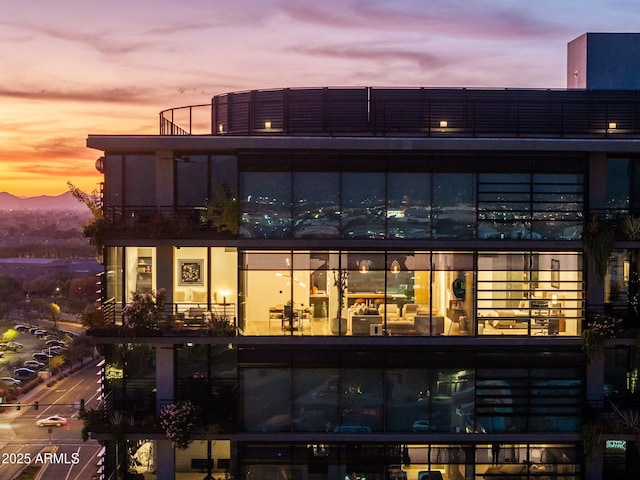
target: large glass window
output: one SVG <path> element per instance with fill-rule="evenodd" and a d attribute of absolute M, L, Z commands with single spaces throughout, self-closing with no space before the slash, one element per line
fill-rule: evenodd
<path fill-rule="evenodd" d="M 176 196 L 177 205 L 180 207 L 205 206 L 207 200 L 208 156 L 202 156 L 190 155 L 179 157 L 176 161 L 176 183 L 177 187 Z"/>
<path fill-rule="evenodd" d="M 470 173 L 433 173 L 433 237 L 438 238 L 448 237 L 469 238 L 474 238 L 476 233 L 476 217 L 475 213 L 476 201 L 475 175 Z"/>
<path fill-rule="evenodd" d="M 383 430 L 383 372 L 379 369 L 347 369 L 342 371 L 340 379 L 340 424 L 333 427 L 332 432 L 349 433 L 365 433 Z"/>
<path fill-rule="evenodd" d="M 186 344 L 176 349 L 176 399 L 190 401 L 200 408 L 201 419 L 204 424 L 210 425 L 214 424 L 225 431 L 232 431 L 235 427 L 237 398 L 236 383 L 236 349 L 230 349 L 225 345 Z"/>
<path fill-rule="evenodd" d="M 469 370 L 444 369 L 435 371 L 424 369 L 391 369 L 386 371 L 386 389 L 385 418 L 387 431 L 428 433 L 429 432 L 476 432 L 474 405 L 473 372 Z"/>
<path fill-rule="evenodd" d="M 497 335 L 579 335 L 581 331 L 581 320 L 584 316 L 582 269 L 582 258 L 578 253 L 556 252 L 516 252 L 512 253 L 482 253 L 478 255 L 477 305 L 478 333 Z"/>
<path fill-rule="evenodd" d="M 630 159 L 626 158 L 607 158 L 606 205 L 607 209 L 613 212 L 623 213 L 628 211 L 630 204 Z"/>
<path fill-rule="evenodd" d="M 242 381 L 243 389 L 242 394 L 243 402 L 244 430 L 258 432 L 291 432 L 291 414 L 290 410 L 291 388 L 291 379 L 290 370 L 285 368 L 247 368 L 242 371 Z"/>
<path fill-rule="evenodd" d="M 575 370 L 569 369 L 502 369 L 498 370 L 478 369 L 475 394 L 477 421 L 482 430 L 488 433 L 519 432 L 576 432 L 580 430 L 582 385 Z"/>
<path fill-rule="evenodd" d="M 580 428 L 583 387 L 579 372 L 573 368 L 504 368 L 487 369 L 455 368 L 376 368 L 375 361 L 368 357 L 369 368 L 360 366 L 292 368 L 245 368 L 242 375 L 246 431 L 285 431 L 365 434 L 373 432 L 466 433 L 578 432 Z M 347 354 L 339 359 L 346 365 L 363 359 Z M 185 374 L 185 385 L 192 385 L 191 367 Z"/>
<path fill-rule="evenodd" d="M 106 155 L 104 162 L 105 177 L 103 197 L 104 205 L 106 208 L 113 207 L 118 207 L 122 205 L 124 201 L 123 194 L 124 194 L 123 177 L 123 157 L 120 155 Z"/>
<path fill-rule="evenodd" d="M 575 174 L 548 174 L 484 173 L 478 175 L 478 239 L 579 239 L 582 230 L 583 192 L 583 176 Z"/>
<path fill-rule="evenodd" d="M 155 346 L 148 344 L 127 344 L 110 344 L 105 351 L 105 390 L 110 392 L 113 409 L 130 412 L 138 423 L 156 416 L 156 360 Z"/>
<path fill-rule="evenodd" d="M 310 238 L 338 237 L 340 233 L 340 174 L 336 172 L 294 172 L 293 230 L 295 238 Z"/>
<path fill-rule="evenodd" d="M 286 238 L 290 235 L 291 223 L 291 215 L 292 193 L 291 172 L 243 172 L 240 177 L 241 191 L 241 236 L 256 238 Z"/>
<path fill-rule="evenodd" d="M 582 174 L 532 174 L 533 187 L 532 192 L 532 238 L 577 240 L 581 238 L 584 206 L 583 187 L 584 180 Z"/>
<path fill-rule="evenodd" d="M 431 300 L 430 304 L 433 316 L 432 321 L 432 330 L 433 334 L 456 335 L 473 335 L 475 331 L 474 313 L 476 296 L 475 291 L 474 257 L 471 252 L 433 252 L 433 269 L 431 286 Z"/>
<path fill-rule="evenodd" d="M 314 369 L 298 369 L 293 371 L 293 431 L 308 432 L 325 432 L 332 431 L 339 422 L 339 394 L 340 390 L 339 379 L 339 370 L 334 368 L 318 368 Z"/>
<path fill-rule="evenodd" d="M 429 238 L 431 234 L 431 173 L 407 172 L 400 173 L 388 172 L 387 209 L 387 238 Z"/>
<path fill-rule="evenodd" d="M 247 162 L 247 170 L 241 173 L 243 236 L 255 238 L 284 238 L 292 235 L 298 238 L 340 237 L 350 239 L 373 238 L 396 238 L 565 239 L 581 239 L 584 199 L 584 175 L 580 173 L 532 173 L 528 171 L 501 173 L 482 173 L 467 171 L 463 173 L 421 172 L 425 165 L 418 166 L 412 171 L 385 171 L 386 166 L 374 159 L 345 158 L 339 164 L 332 159 L 325 159 L 328 170 L 293 168 L 286 158 L 266 159 L 264 164 Z M 410 164 L 401 164 L 401 169 Z"/>
<path fill-rule="evenodd" d="M 305 444 L 263 443 L 240 443 L 238 451 L 241 458 L 240 475 L 244 478 L 301 478 L 318 479 L 431 480 L 435 478 L 445 480 L 474 479 L 478 480 L 544 478 L 571 480 L 582 478 L 580 466 L 582 451 L 573 444 L 539 443 L 468 444 L 415 442 L 406 444 L 390 443 L 370 443 L 363 444 L 343 443 Z"/>
<path fill-rule="evenodd" d="M 492 478 L 559 478 L 574 479 L 581 477 L 579 465 L 580 459 L 579 451 L 574 445 L 554 444 L 530 444 L 532 445 L 507 443 L 495 444 L 477 445 L 475 452 L 475 476 L 477 480 Z"/>
<path fill-rule="evenodd" d="M 354 173 L 348 172 L 342 174 L 342 237 L 347 238 L 384 238 L 385 232 L 385 173 L 363 172 Z"/>
<path fill-rule="evenodd" d="M 156 164 L 155 157 L 150 155 L 143 156 L 133 155 L 126 155 L 125 160 L 124 183 L 125 199 L 127 206 L 155 206 L 156 178 Z"/>
<path fill-rule="evenodd" d="M 580 321 L 584 315 L 584 286 L 582 280 L 582 258 L 579 253 L 549 252 L 478 253 L 475 268 L 476 254 L 469 252 L 365 251 L 246 251 L 242 262 L 243 330 L 244 335 L 470 335 L 580 335 Z"/>
<path fill-rule="evenodd" d="M 106 262 L 104 280 L 107 283 L 101 287 L 106 288 L 106 299 L 114 298 L 117 304 L 122 302 L 123 290 L 122 286 L 123 278 L 123 247 L 106 247 Z"/>

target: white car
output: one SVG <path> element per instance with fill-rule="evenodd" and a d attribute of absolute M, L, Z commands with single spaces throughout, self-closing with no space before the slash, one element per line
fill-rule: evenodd
<path fill-rule="evenodd" d="M 37 426 L 58 426 L 58 427 L 66 425 L 67 421 L 66 418 L 59 416 L 55 415 L 43 419 L 37 420 L 36 423 Z"/>
<path fill-rule="evenodd" d="M 1 378 L 0 379 L 0 383 L 3 383 L 11 385 L 17 386 L 21 385 L 22 382 L 20 380 L 12 378 L 13 377 L 3 377 Z"/>
<path fill-rule="evenodd" d="M 24 367 L 35 370 L 37 369 L 41 369 L 45 367 L 45 364 L 41 362 L 34 360 L 28 360 L 24 362 Z"/>

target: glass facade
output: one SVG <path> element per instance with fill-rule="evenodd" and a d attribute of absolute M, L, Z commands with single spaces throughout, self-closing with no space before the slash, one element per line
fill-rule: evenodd
<path fill-rule="evenodd" d="M 511 443 L 497 446 L 485 444 L 474 446 L 468 444 L 411 442 L 406 444 L 380 443 L 369 443 L 361 445 L 337 444 L 273 444 L 267 445 L 250 444 L 241 446 L 239 453 L 245 459 L 242 463 L 240 474 L 245 478 L 298 478 L 312 480 L 354 479 L 359 480 L 402 480 L 406 479 L 431 480 L 480 479 L 503 478 L 514 479 L 541 478 L 574 480 L 581 478 L 579 450 L 572 446 L 555 443 L 543 444 L 531 444 Z"/>
<path fill-rule="evenodd" d="M 582 279 L 582 255 L 576 252 L 498 252 L 382 251 L 244 251 L 241 291 L 245 300 L 240 320 L 245 335 L 383 335 L 580 335 L 584 309 L 584 287 Z"/>
<path fill-rule="evenodd" d="M 583 223 L 584 181 L 582 173 L 528 173 L 513 171 L 505 173 L 444 173 L 421 171 L 408 172 L 385 170 L 386 164 L 373 161 L 364 170 L 348 171 L 331 171 L 331 163 L 326 171 L 298 171 L 299 166 L 287 162 L 265 163 L 269 169 L 255 162 L 246 162 L 240 175 L 241 219 L 241 236 L 249 238 L 292 238 L 396 239 L 437 238 L 522 239 L 579 240 Z M 351 168 L 352 158 L 344 158 Z"/>
<path fill-rule="evenodd" d="M 172 284 L 158 284 L 156 247 L 116 247 L 108 249 L 107 294 L 123 307 L 132 291 L 146 292 L 163 288 L 170 291 L 171 306 L 166 313 L 171 317 L 187 324 L 196 317 L 224 316 L 240 328 L 240 333 L 245 336 L 280 335 L 423 335 L 428 336 L 511 335 L 580 336 L 585 314 L 582 254 L 578 252 L 549 252 L 531 251 L 509 252 L 475 252 L 368 250 L 238 250 L 222 247 L 173 247 Z M 619 266 L 613 261 L 608 282 L 611 301 L 615 289 L 628 296 L 629 261 L 622 259 Z M 239 306 L 233 299 L 241 298 Z"/>
<path fill-rule="evenodd" d="M 576 369 L 527 368 L 517 369 L 500 368 L 490 369 L 458 368 L 341 368 L 249 367 L 241 369 L 241 388 L 243 392 L 243 430 L 251 432 L 313 432 L 359 434 L 364 435 L 378 432 L 393 433 L 472 433 L 503 434 L 553 432 L 578 432 L 581 424 L 583 385 Z"/>

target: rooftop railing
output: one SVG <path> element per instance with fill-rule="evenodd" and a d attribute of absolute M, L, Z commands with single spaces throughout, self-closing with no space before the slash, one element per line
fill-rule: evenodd
<path fill-rule="evenodd" d="M 399 88 L 360 87 L 356 88 L 305 88 L 243 91 L 214 96 L 212 103 L 168 109 L 160 113 L 160 135 L 214 135 L 365 136 L 460 137 L 534 137 L 549 138 L 580 137 L 591 138 L 640 136 L 640 92 L 632 90 L 577 90 Z"/>
<path fill-rule="evenodd" d="M 160 112 L 160 135 L 186 135 L 209 134 L 211 130 L 211 104 L 201 104 L 172 108 Z"/>

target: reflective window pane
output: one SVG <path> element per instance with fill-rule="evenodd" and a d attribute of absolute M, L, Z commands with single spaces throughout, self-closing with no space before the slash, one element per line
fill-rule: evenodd
<path fill-rule="evenodd" d="M 475 175 L 468 173 L 444 174 L 433 174 L 433 238 L 471 238 L 475 237 L 476 221 L 476 215 L 475 208 L 476 204 L 475 181 Z"/>
<path fill-rule="evenodd" d="M 291 172 L 242 172 L 241 177 L 241 199 L 240 203 L 241 225 L 240 235 L 244 237 L 257 238 L 286 238 L 290 235 L 291 223 Z"/>
<path fill-rule="evenodd" d="M 387 238 L 429 238 L 431 234 L 431 173 L 402 173 L 388 172 L 387 211 Z"/>
<path fill-rule="evenodd" d="M 352 173 L 348 172 L 342 174 L 342 210 L 343 214 L 342 233 L 343 238 L 385 238 L 385 173 L 369 172 Z"/>
<path fill-rule="evenodd" d="M 340 185 L 340 175 L 336 172 L 295 172 L 294 176 L 293 221 L 294 237 L 299 238 L 313 238 L 338 237 L 340 229 L 340 207 L 339 203 Z"/>

